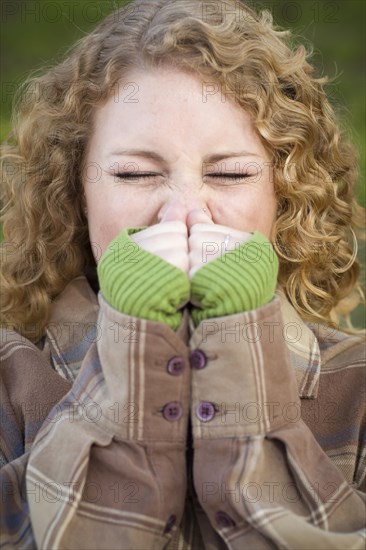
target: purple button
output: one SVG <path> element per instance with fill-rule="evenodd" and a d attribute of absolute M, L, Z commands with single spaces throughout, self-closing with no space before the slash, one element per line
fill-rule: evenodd
<path fill-rule="evenodd" d="M 164 534 L 170 532 L 174 526 L 176 522 L 176 517 L 175 515 L 171 515 L 167 521 L 166 526 L 165 524 Z"/>
<path fill-rule="evenodd" d="M 173 375 L 176 376 L 180 375 L 183 371 L 185 366 L 184 361 L 185 360 L 181 357 L 177 356 L 172 358 L 168 361 L 167 368 L 168 372 Z"/>
<path fill-rule="evenodd" d="M 215 415 L 215 408 L 214 404 L 210 402 L 202 401 L 198 406 L 196 410 L 196 414 L 199 420 L 203 422 L 208 422 L 212 420 Z"/>
<path fill-rule="evenodd" d="M 205 367 L 207 363 L 207 358 L 205 354 L 202 350 L 198 349 L 190 353 L 189 359 L 191 367 L 195 369 L 201 369 Z"/>
<path fill-rule="evenodd" d="M 231 527 L 235 526 L 235 522 L 234 521 L 229 515 L 222 511 L 218 511 L 215 515 L 215 519 L 219 527 L 225 528 L 226 527 Z"/>
<path fill-rule="evenodd" d="M 170 421 L 174 421 L 179 419 L 182 415 L 182 408 L 179 402 L 172 402 L 167 404 L 166 404 L 163 409 L 163 415 L 166 420 Z"/>

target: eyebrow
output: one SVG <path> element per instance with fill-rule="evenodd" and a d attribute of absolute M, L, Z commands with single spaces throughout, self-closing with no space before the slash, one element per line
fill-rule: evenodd
<path fill-rule="evenodd" d="M 159 162 L 166 163 L 166 160 L 162 156 L 155 152 L 150 150 L 132 149 L 124 149 L 120 150 L 114 151 L 110 154 L 113 156 L 124 156 L 122 155 L 131 156 L 142 157 L 157 161 Z M 203 163 L 212 163 L 217 162 L 226 158 L 251 156 L 254 157 L 261 157 L 258 154 L 246 151 L 235 152 L 231 151 L 224 151 L 220 153 L 206 155 L 203 159 Z"/>

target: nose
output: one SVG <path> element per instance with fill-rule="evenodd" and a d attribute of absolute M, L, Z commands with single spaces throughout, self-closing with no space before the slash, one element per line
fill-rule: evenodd
<path fill-rule="evenodd" d="M 157 216 L 158 222 L 178 220 L 186 222 L 186 217 L 191 210 L 198 209 L 203 209 L 212 217 L 205 197 L 198 191 L 187 190 L 184 192 L 176 192 L 166 198 L 159 211 Z"/>
<path fill-rule="evenodd" d="M 178 196 L 164 202 L 159 211 L 157 217 L 158 223 L 162 222 L 171 221 L 181 221 L 186 223 L 187 211 L 185 206 Z"/>

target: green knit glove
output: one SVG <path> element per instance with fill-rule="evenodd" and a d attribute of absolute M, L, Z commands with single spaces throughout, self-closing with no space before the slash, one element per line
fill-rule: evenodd
<path fill-rule="evenodd" d="M 188 275 L 158 256 L 147 251 L 138 246 L 129 236 L 147 227 L 139 228 L 127 228 L 110 243 L 100 260 L 97 267 L 100 289 L 104 297 L 111 306 L 121 312 L 132 316 L 165 323 L 175 331 L 179 326 L 182 318 L 182 311 L 178 311 L 189 301 L 190 287 Z"/>
<path fill-rule="evenodd" d="M 191 281 L 191 300 L 196 307 L 192 307 L 191 314 L 195 326 L 205 319 L 230 315 L 258 308 L 272 300 L 276 289 L 279 262 L 276 254 L 269 240 L 257 230 L 248 241 L 242 244 L 232 251 L 227 252 L 221 257 L 206 264 L 195 273 Z"/>

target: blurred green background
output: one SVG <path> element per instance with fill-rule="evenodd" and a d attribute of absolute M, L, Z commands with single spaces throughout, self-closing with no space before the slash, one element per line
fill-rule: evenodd
<path fill-rule="evenodd" d="M 337 76 L 336 80 L 328 86 L 328 94 L 343 123 L 348 129 L 360 152 L 360 177 L 357 195 L 361 204 L 366 206 L 366 191 L 364 183 L 366 163 L 365 98 L 365 13 L 366 2 L 362 0 L 339 0 L 335 1 L 317 0 L 265 0 L 261 1 L 249 0 L 248 5 L 269 9 L 278 24 L 295 32 L 299 42 L 314 46 L 314 54 L 312 62 L 317 68 L 317 75 Z M 129 2 L 123 0 L 1 0 L 1 66 L 0 70 L 1 88 L 0 140 L 4 139 L 11 127 L 10 121 L 12 100 L 15 91 L 30 73 L 37 73 L 59 61 L 74 42 L 93 29 L 100 20 L 114 9 Z M 352 314 L 353 323 L 359 327 L 366 327 L 365 310 L 363 306 L 359 306 Z M 362 282 L 365 287 L 365 243 L 361 241 L 359 254 L 363 267 Z"/>

